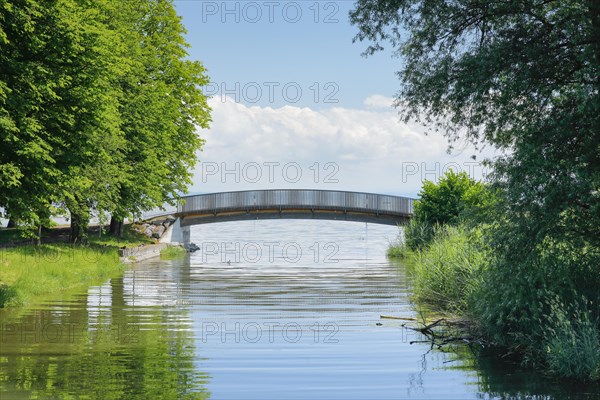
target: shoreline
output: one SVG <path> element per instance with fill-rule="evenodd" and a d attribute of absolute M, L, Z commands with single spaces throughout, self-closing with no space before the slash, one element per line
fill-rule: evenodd
<path fill-rule="evenodd" d="M 128 226 L 122 238 L 106 235 L 99 237 L 97 226 L 89 230 L 89 245 L 75 245 L 65 242 L 65 227 L 56 228 L 46 232 L 41 246 L 32 245 L 28 239 L 20 240 L 5 240 L 14 237 L 16 230 L 0 229 L 0 256 L 0 309 L 18 308 L 35 304 L 50 296 L 91 286 L 102 280 L 118 275 L 130 264 L 151 258 L 160 257 L 163 252 L 168 258 L 183 252 L 168 249 L 178 244 L 159 243 L 134 231 Z"/>

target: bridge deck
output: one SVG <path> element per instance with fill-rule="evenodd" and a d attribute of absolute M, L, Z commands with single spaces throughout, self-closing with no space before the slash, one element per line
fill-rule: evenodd
<path fill-rule="evenodd" d="M 236 220 L 287 218 L 305 218 L 360 221 L 394 225 L 408 220 L 413 214 L 413 199 L 405 197 L 355 192 L 316 190 L 286 189 L 288 190 L 261 190 L 215 193 L 186 196 L 182 198 L 186 201 L 176 209 L 175 214 L 181 217 L 181 225 L 185 226 L 197 224 Z"/>

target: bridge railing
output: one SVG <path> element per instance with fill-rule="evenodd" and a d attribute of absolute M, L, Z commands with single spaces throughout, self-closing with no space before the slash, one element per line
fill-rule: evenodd
<path fill-rule="evenodd" d="M 172 205 L 165 203 L 162 208 L 157 208 L 141 213 L 141 220 L 146 220 L 167 215 L 174 214 L 178 213 L 180 211 L 180 207 Z"/>
<path fill-rule="evenodd" d="M 259 190 L 206 194 L 184 197 L 185 203 L 178 208 L 180 213 L 193 213 L 220 212 L 230 210 L 255 210 L 279 208 L 284 209 L 296 208 L 301 209 L 338 210 L 380 213 L 384 214 L 409 216 L 413 214 L 413 199 L 398 196 L 353 192 L 315 190 L 305 190 L 291 189 L 289 190 Z"/>

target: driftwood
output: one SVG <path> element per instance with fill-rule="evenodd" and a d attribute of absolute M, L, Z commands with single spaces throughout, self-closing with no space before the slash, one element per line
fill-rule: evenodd
<path fill-rule="evenodd" d="M 383 319 L 392 319 L 410 321 L 417 321 L 417 319 L 416 318 L 408 317 L 402 317 L 392 316 L 380 315 L 380 318 Z"/>
<path fill-rule="evenodd" d="M 403 327 L 416 331 L 426 336 L 427 340 L 419 340 L 411 341 L 410 344 L 419 343 L 430 343 L 432 348 L 436 346 L 440 349 L 445 345 L 452 343 L 462 343 L 469 344 L 476 343 L 483 346 L 484 344 L 481 338 L 474 337 L 470 332 L 472 327 L 471 323 L 466 320 L 451 320 L 444 318 L 440 318 L 435 321 L 419 327 L 407 326 L 407 323 L 402 324 Z M 379 315 L 383 319 L 393 319 L 409 321 L 417 321 L 417 319 L 409 317 L 400 317 Z"/>

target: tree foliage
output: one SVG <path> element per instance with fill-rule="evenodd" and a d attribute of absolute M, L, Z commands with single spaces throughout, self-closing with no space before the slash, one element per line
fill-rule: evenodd
<path fill-rule="evenodd" d="M 451 143 L 466 138 L 476 143 L 490 143 L 509 152 L 495 164 L 496 182 L 504 188 L 508 198 L 507 205 L 518 220 L 526 214 L 542 233 L 555 234 L 554 229 L 568 213 L 575 222 L 580 233 L 600 244 L 600 109 L 600 4 L 594 0 L 549 1 L 537 0 L 491 2 L 484 0 L 387 0 L 359 0 L 350 20 L 360 28 L 356 40 L 371 40 L 367 55 L 379 50 L 389 42 L 404 61 L 404 68 L 398 72 L 401 82 L 397 104 L 402 118 L 418 120 L 446 134 Z"/>
<path fill-rule="evenodd" d="M 415 203 L 413 220 L 404 227 L 404 237 L 406 246 L 412 250 L 422 250 L 432 242 L 437 230 L 446 225 L 457 225 L 461 223 L 470 226 L 482 221 L 494 209 L 496 201 L 494 191 L 483 183 L 470 178 L 466 172 L 457 173 L 450 169 L 437 183 L 425 179 L 419 195 L 419 200 Z"/>
<path fill-rule="evenodd" d="M 180 193 L 185 191 L 191 177 L 190 169 L 194 166 L 197 152 L 203 142 L 196 134 L 197 127 L 207 128 L 209 119 L 209 109 L 199 89 L 208 82 L 201 63 L 185 60 L 187 43 L 183 39 L 184 29 L 170 2 L 165 0 L 136 0 L 123 3 L 117 8 L 115 18 L 125 19 L 125 23 L 118 22 L 125 45 L 125 60 L 128 70 L 121 80 L 122 98 L 120 106 L 122 118 L 122 129 L 126 139 L 126 145 L 123 150 L 125 158 L 121 171 L 128 177 L 120 184 L 119 200 L 113 216 L 120 219 L 175 199 Z"/>
<path fill-rule="evenodd" d="M 48 225 L 51 216 L 56 213 L 70 213 L 72 225 L 72 241 L 82 241 L 92 213 L 111 213 L 120 220 L 160 205 L 184 192 L 190 181 L 190 173 L 203 142 L 196 133 L 197 128 L 206 128 L 210 119 L 208 106 L 200 88 L 207 80 L 201 63 L 187 60 L 185 31 L 169 0 L 141 0 L 85 2 L 74 0 L 34 0 L 14 1 L 0 0 L 0 205 L 8 216 L 26 225 Z"/>
<path fill-rule="evenodd" d="M 563 309 L 565 315 L 585 315 L 599 328 L 600 246 L 600 3 L 596 0 L 512 0 L 502 1 L 468 0 L 359 0 L 349 17 L 360 28 L 356 40 L 370 40 L 366 54 L 372 54 L 389 43 L 403 59 L 403 68 L 398 73 L 401 83 L 396 103 L 403 119 L 419 121 L 448 137 L 451 147 L 457 141 L 466 139 L 479 145 L 490 144 L 502 150 L 503 155 L 492 161 L 494 185 L 500 194 L 490 238 L 494 255 L 486 274 L 481 295 L 475 308 L 482 326 L 499 341 L 535 353 L 546 347 L 539 326 L 552 324 L 550 298 Z"/>
<path fill-rule="evenodd" d="M 461 215 L 471 208 L 481 205 L 484 201 L 485 186 L 482 182 L 478 182 L 468 176 L 466 172 L 457 173 L 450 169 L 445 175 L 441 177 L 437 183 L 427 180 L 423 181 L 423 186 L 419 194 L 419 199 L 415 205 L 415 218 L 431 225 L 439 224 L 440 225 L 457 223 Z"/>

